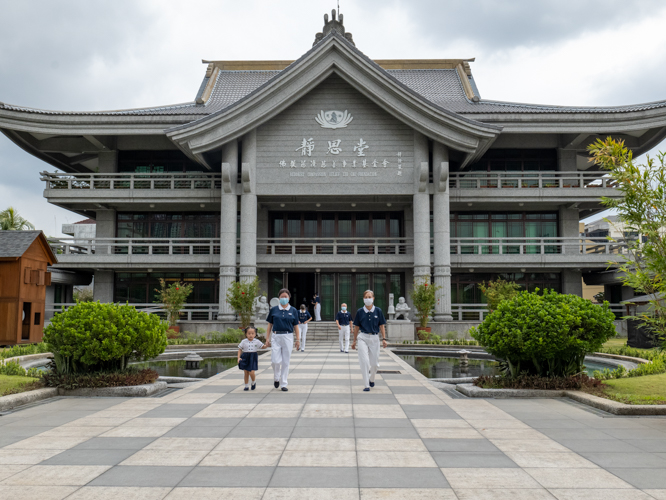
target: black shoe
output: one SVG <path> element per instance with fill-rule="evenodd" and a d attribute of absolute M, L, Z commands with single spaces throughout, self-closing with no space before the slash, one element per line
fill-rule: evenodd
<path fill-rule="evenodd" d="M 375 383 L 373 382 L 369 382 L 370 387 L 374 387 L 375 385 Z"/>
<path fill-rule="evenodd" d="M 256 383 L 253 383 L 251 386 L 251 390 L 255 390 L 256 388 Z"/>
<path fill-rule="evenodd" d="M 274 387 L 277 388 L 279 387 L 279 381 L 274 381 Z"/>
<path fill-rule="evenodd" d="M 249 389 L 250 388 L 246 386 L 244 389 L 244 391 L 248 391 Z"/>
<path fill-rule="evenodd" d="M 368 392 L 371 390 L 369 389 L 371 388 L 367 387 L 363 389 L 364 392 Z"/>
<path fill-rule="evenodd" d="M 288 390 L 288 388 L 286 387 L 282 387 L 281 390 L 285 392 L 289 391 Z"/>

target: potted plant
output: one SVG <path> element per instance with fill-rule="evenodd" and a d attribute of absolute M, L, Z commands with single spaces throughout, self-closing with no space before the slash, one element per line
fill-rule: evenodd
<path fill-rule="evenodd" d="M 416 315 L 419 321 L 417 328 L 417 334 L 420 340 L 424 340 L 431 333 L 431 328 L 427 326 L 432 315 L 437 301 L 436 293 L 442 287 L 429 283 L 427 279 L 414 283 L 411 298 L 416 310 Z"/>
<path fill-rule="evenodd" d="M 256 276 L 254 280 L 245 282 L 232 282 L 228 289 L 226 296 L 227 301 L 238 316 L 241 322 L 241 328 L 245 328 L 251 325 L 252 321 L 252 313 L 255 297 L 259 294 L 260 284 L 259 280 Z"/>
<path fill-rule="evenodd" d="M 180 312 L 187 300 L 193 289 L 193 285 L 179 282 L 175 282 L 167 285 L 164 279 L 160 278 L 160 289 L 155 289 L 158 295 L 155 302 L 161 304 L 167 313 L 167 319 L 169 323 L 169 330 L 178 334 L 180 330 L 177 324 Z"/>

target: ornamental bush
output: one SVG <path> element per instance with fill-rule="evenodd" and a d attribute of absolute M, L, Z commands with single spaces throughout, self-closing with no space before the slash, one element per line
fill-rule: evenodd
<path fill-rule="evenodd" d="M 506 374 L 514 377 L 525 374 L 553 377 L 566 377 L 582 372 L 585 353 L 598 351 L 606 341 L 616 335 L 613 322 L 615 318 L 607 302 L 600 306 L 575 295 L 561 294 L 547 290 L 542 294 L 523 291 L 513 298 L 500 303 L 495 311 L 486 317 L 483 323 L 472 332 L 472 336 L 491 354 L 499 359 Z"/>
<path fill-rule="evenodd" d="M 137 311 L 133 306 L 116 304 L 103 304 L 99 302 L 86 302 L 77 304 L 54 316 L 50 325 L 44 329 L 44 340 L 53 354 L 57 372 L 62 373 L 108 372 L 126 369 L 130 360 L 144 360 L 152 358 L 164 352 L 167 343 L 166 332 L 169 324 L 155 315 Z"/>

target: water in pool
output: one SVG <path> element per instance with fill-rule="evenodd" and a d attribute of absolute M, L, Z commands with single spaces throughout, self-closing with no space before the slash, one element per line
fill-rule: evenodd
<path fill-rule="evenodd" d="M 499 363 L 492 360 L 479 360 L 469 359 L 469 367 L 461 368 L 458 357 L 431 357 L 407 355 L 400 355 L 401 358 L 428 378 L 455 378 L 474 377 L 482 375 L 497 375 L 500 373 L 499 368 Z M 591 376 L 595 370 L 602 370 L 606 368 L 614 369 L 614 366 L 609 365 L 586 360 L 585 365 L 588 374 Z"/>
<path fill-rule="evenodd" d="M 185 369 L 185 361 L 181 360 L 157 361 L 150 361 L 138 363 L 132 363 L 132 366 L 140 368 L 151 368 L 158 372 L 160 376 L 184 377 L 197 378 L 208 378 L 231 368 L 237 367 L 237 358 L 205 358 L 200 363 L 200 369 L 196 370 L 189 370 Z"/>

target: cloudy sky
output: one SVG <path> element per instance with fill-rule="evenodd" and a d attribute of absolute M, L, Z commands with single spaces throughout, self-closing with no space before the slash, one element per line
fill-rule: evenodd
<path fill-rule="evenodd" d="M 206 69 L 200 60 L 296 59 L 311 47 L 315 32 L 322 30 L 323 14 L 335 6 L 335 0 L 179 0 L 0 0 L 0 101 L 32 107 L 62 110 L 99 110 L 150 106 L 192 101 Z M 666 99 L 666 2 L 656 0 L 340 0 L 347 30 L 353 33 L 357 47 L 371 58 L 477 58 L 472 68 L 482 97 L 500 100 L 568 105 L 619 105 Z M 0 209 L 11 205 L 49 235 L 60 235 L 60 224 L 81 220 L 80 216 L 48 205 L 42 196 L 43 186 L 38 173 L 48 167 L 0 135 Z"/>

